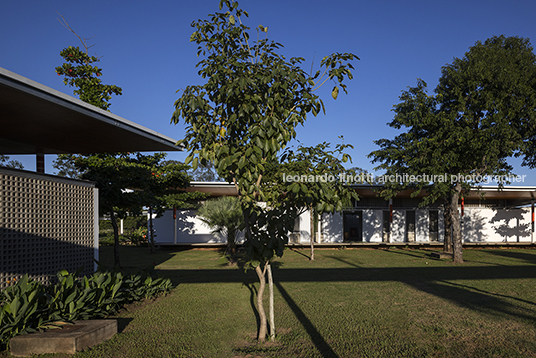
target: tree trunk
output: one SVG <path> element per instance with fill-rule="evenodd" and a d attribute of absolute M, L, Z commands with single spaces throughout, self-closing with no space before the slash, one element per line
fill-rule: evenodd
<path fill-rule="evenodd" d="M 450 206 L 452 227 L 453 227 L 452 233 L 453 249 L 453 263 L 463 263 L 463 250 L 461 233 L 459 213 L 458 212 L 458 203 L 459 197 L 461 190 L 461 184 L 457 183 L 455 187 L 455 191 L 452 196 Z"/>
<path fill-rule="evenodd" d="M 257 308 L 259 315 L 260 319 L 258 335 L 258 341 L 264 342 L 266 337 L 267 331 L 267 322 L 266 315 L 263 304 L 263 296 L 265 288 L 266 281 L 265 274 L 265 270 L 261 270 L 261 264 L 255 268 L 255 272 L 256 272 L 259 278 L 260 284 L 257 294 Z"/>
<path fill-rule="evenodd" d="M 315 221 L 314 216 L 314 210 L 312 206 L 310 208 L 310 247 L 311 251 L 310 260 L 314 260 L 314 239 L 316 235 Z"/>
<path fill-rule="evenodd" d="M 149 206 L 149 246 L 150 254 L 154 254 L 155 251 L 154 246 L 154 234 L 153 219 L 153 215 L 152 206 Z"/>
<path fill-rule="evenodd" d="M 444 205 L 444 252 L 452 253 L 452 220 L 450 207 L 452 198 L 451 200 L 452 195 L 450 194 L 445 198 Z"/>
<path fill-rule="evenodd" d="M 118 267 L 121 268 L 119 252 L 119 232 L 117 223 L 115 215 L 115 213 L 112 209 L 110 212 L 111 222 L 114 234 L 114 267 Z"/>
<path fill-rule="evenodd" d="M 269 287 L 269 313 L 270 339 L 272 342 L 275 341 L 275 327 L 274 306 L 274 298 L 273 283 L 273 279 L 271 267 L 270 262 L 267 262 L 268 283 Z"/>
<path fill-rule="evenodd" d="M 230 231 L 227 236 L 227 250 L 229 257 L 229 265 L 235 265 L 237 261 L 236 250 L 236 245 L 235 241 L 236 235 L 236 231 Z"/>

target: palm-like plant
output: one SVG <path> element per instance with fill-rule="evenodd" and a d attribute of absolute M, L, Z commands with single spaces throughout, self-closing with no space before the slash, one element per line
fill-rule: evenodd
<path fill-rule="evenodd" d="M 237 260 L 236 255 L 236 241 L 240 232 L 244 227 L 244 216 L 239 201 L 237 197 L 222 197 L 215 199 L 206 201 L 204 205 L 202 205 L 198 211 L 199 218 L 212 229 L 212 234 L 221 234 L 227 238 L 227 253 L 230 260 L 230 264 L 235 264 Z"/>

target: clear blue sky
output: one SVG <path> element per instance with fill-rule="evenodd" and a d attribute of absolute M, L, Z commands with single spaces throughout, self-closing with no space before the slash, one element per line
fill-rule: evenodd
<path fill-rule="evenodd" d="M 442 66 L 463 55 L 478 40 L 482 41 L 494 35 L 521 36 L 536 42 L 536 2 L 532 0 L 514 1 L 395 1 L 285 0 L 257 1 L 250 0 L 239 3 L 251 16 L 244 22 L 253 28 L 260 24 L 269 27 L 268 37 L 284 45 L 283 53 L 287 56 L 300 56 L 306 59 L 305 67 L 308 71 L 314 58 L 317 65 L 322 57 L 333 52 L 353 52 L 362 59 L 355 63 L 354 81 L 348 82 L 349 95 L 341 94 L 336 102 L 330 98 L 331 84 L 323 88 L 327 114 L 309 120 L 298 131 L 298 139 L 305 145 L 313 145 L 324 141 L 336 144 L 340 135 L 356 147 L 351 153 L 354 165 L 371 171 L 373 167 L 366 155 L 377 148 L 372 140 L 393 137 L 398 133 L 386 125 L 393 117 L 391 110 L 402 90 L 414 85 L 418 77 L 424 79 L 432 90 L 436 86 Z M 74 30 L 95 45 L 89 50 L 101 57 L 102 79 L 104 83 L 117 85 L 123 88 L 123 96 L 114 96 L 110 109 L 113 113 L 176 139 L 184 135 L 184 124 L 170 124 L 178 89 L 200 82 L 195 65 L 199 60 L 196 56 L 196 45 L 189 42 L 192 21 L 218 10 L 218 0 L 130 1 L 3 0 L 0 18 L 0 66 L 72 96 L 72 89 L 65 86 L 53 69 L 63 63 L 59 53 L 66 46 L 80 46 L 78 39 L 58 22 L 58 12 L 64 16 Z M 536 171 L 520 167 L 518 161 L 513 161 L 517 173 L 528 175 L 524 185 L 536 185 Z M 35 159 L 18 157 L 30 171 L 35 169 Z M 51 174 L 53 156 L 46 156 L 46 171 Z M 184 160 L 186 154 L 171 154 L 170 159 Z"/>

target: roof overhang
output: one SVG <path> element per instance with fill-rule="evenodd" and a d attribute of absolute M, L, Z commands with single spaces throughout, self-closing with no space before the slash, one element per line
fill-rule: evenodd
<path fill-rule="evenodd" d="M 217 182 L 191 182 L 189 187 L 185 190 L 188 192 L 201 192 L 210 194 L 212 196 L 238 196 L 238 192 L 235 185 L 231 183 Z"/>
<path fill-rule="evenodd" d="M 505 200 L 515 206 L 520 206 L 529 205 L 536 198 L 536 187 L 532 186 L 506 186 L 502 187 L 496 186 L 481 186 L 483 187 L 473 189 L 463 197 L 467 200 L 496 199 Z M 360 196 L 367 197 L 376 197 L 383 186 L 379 185 L 352 185 Z M 413 189 L 407 189 L 399 192 L 395 197 L 402 198 L 410 198 L 408 197 L 422 198 L 428 194 L 424 188 L 417 196 L 411 196 L 415 193 Z"/>
<path fill-rule="evenodd" d="M 529 205 L 536 197 L 536 187 L 530 186 L 508 186 L 500 188 L 499 186 L 485 186 L 479 189 L 476 188 L 465 195 L 465 199 L 471 200 L 488 199 L 497 199 L 504 200 L 515 206 L 520 206 Z M 234 184 L 221 182 L 191 182 L 190 187 L 187 188 L 187 191 L 192 192 L 196 191 L 210 194 L 213 196 L 237 196 L 238 192 Z M 377 197 L 382 187 L 381 185 L 365 185 L 352 185 L 360 197 Z M 407 189 L 399 192 L 396 196 L 398 198 L 411 198 L 415 191 L 411 189 Z M 421 199 L 428 194 L 423 189 L 415 198 Z"/>
<path fill-rule="evenodd" d="M 176 140 L 144 127 L 118 116 L 2 68 L 0 69 L 0 154 L 12 155 L 21 154 L 49 154 L 78 153 L 83 154 L 105 152 L 135 152 L 178 151 L 183 149 L 176 145 Z"/>

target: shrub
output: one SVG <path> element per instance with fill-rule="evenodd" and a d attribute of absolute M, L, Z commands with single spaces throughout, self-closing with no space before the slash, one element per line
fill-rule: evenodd
<path fill-rule="evenodd" d="M 6 288 L 0 292 L 0 346 L 8 344 L 9 340 L 16 335 L 29 333 L 49 328 L 57 328 L 67 321 L 106 317 L 115 313 L 126 304 L 146 298 L 150 298 L 171 290 L 171 283 L 170 279 L 154 278 L 147 270 L 141 273 L 124 276 L 121 272 L 113 271 L 98 271 L 89 277 L 79 277 L 79 271 L 72 273 L 63 270 L 57 273 L 58 281 L 55 285 L 45 286 L 39 282 L 29 279 L 27 275 L 13 285 Z"/>

